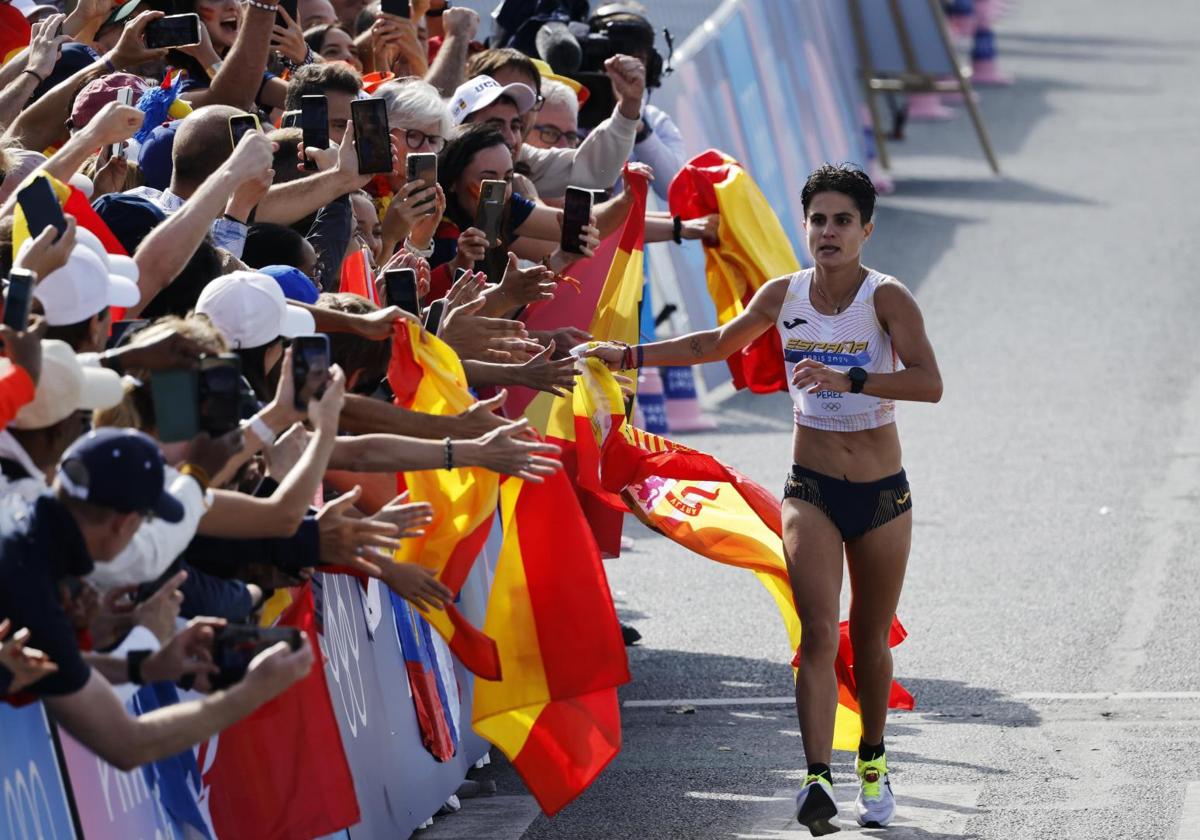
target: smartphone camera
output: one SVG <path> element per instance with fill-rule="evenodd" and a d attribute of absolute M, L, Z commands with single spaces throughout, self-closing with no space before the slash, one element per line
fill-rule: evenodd
<path fill-rule="evenodd" d="M 295 409 L 302 411 L 307 411 L 309 401 L 322 397 L 329 375 L 329 363 L 330 348 L 328 336 L 321 334 L 294 337 L 292 341 L 292 364 L 294 399 Z"/>

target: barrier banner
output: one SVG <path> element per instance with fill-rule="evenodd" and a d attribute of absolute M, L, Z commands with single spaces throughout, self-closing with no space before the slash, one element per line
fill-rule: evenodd
<path fill-rule="evenodd" d="M 67 793 L 56 756 L 49 722 L 41 702 L 16 708 L 0 702 L 0 783 L 3 789 L 3 813 L 0 817 L 0 835 L 9 838 L 49 839 L 66 840 L 77 837 L 72 817 Z"/>

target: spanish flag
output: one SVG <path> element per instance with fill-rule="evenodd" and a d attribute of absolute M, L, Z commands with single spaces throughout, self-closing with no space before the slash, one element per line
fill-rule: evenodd
<path fill-rule="evenodd" d="M 541 484 L 505 479 L 500 490 L 504 537 L 483 630 L 497 642 L 503 676 L 499 682 L 475 682 L 474 731 L 505 752 L 546 814 L 556 814 L 587 787 L 621 749 L 621 730 L 616 686 L 629 681 L 628 665 L 617 619 L 600 557 L 566 475 L 560 470 Z"/>
<path fill-rule="evenodd" d="M 426 528 L 423 536 L 405 539 L 395 555 L 395 561 L 421 564 L 437 574 L 438 579 L 457 595 L 487 538 L 496 511 L 498 495 L 498 475 L 482 468 L 458 468 L 407 472 L 398 481 L 409 489 L 411 502 L 428 501 L 433 507 L 433 520 Z M 388 378 L 397 404 L 413 410 L 437 415 L 456 414 L 469 408 L 475 401 L 467 389 L 466 378 L 460 359 L 448 345 L 407 319 L 396 321 Z M 421 611 L 427 620 L 446 639 L 452 651 L 467 668 L 487 681 L 500 678 L 500 663 L 494 642 L 471 624 L 452 603 L 443 610 Z"/>
<path fill-rule="evenodd" d="M 9 3 L 0 3 L 0 67 L 14 58 L 30 43 L 31 35 L 31 26 L 21 11 Z"/>
<path fill-rule="evenodd" d="M 625 172 L 626 186 L 633 198 L 631 209 L 621 232 L 619 242 L 588 328 L 594 339 L 637 343 L 639 335 L 638 311 L 644 280 L 643 268 L 644 224 L 648 177 L 627 168 Z M 579 483 L 578 478 L 585 473 L 577 466 L 576 423 L 570 396 L 556 397 L 546 393 L 539 393 L 524 412 L 532 425 L 548 440 L 562 447 L 564 468 L 577 490 L 580 502 L 601 551 L 606 557 L 619 555 L 623 514 L 605 502 L 594 487 Z"/>
<path fill-rule="evenodd" d="M 358 249 L 344 260 L 341 267 L 338 293 L 350 293 L 358 295 L 378 305 L 380 303 L 374 282 L 366 247 Z"/>
<path fill-rule="evenodd" d="M 689 161 L 673 180 L 669 188 L 669 203 L 672 213 L 689 219 L 719 212 L 721 223 L 719 247 L 705 245 L 707 285 L 716 309 L 718 324 L 725 324 L 745 310 L 756 291 L 769 280 L 798 271 L 800 265 L 790 245 L 788 236 L 768 202 L 752 179 L 735 159 L 720 151 L 708 150 Z M 772 328 L 727 360 L 735 386 L 759 393 L 788 390 L 779 334 Z"/>
<path fill-rule="evenodd" d="M 791 650 L 798 651 L 801 630 L 782 547 L 781 505 L 769 491 L 707 454 L 632 427 L 613 409 L 620 397 L 619 388 L 606 368 L 597 359 L 587 359 L 574 391 L 575 416 L 588 419 L 601 454 L 599 482 L 609 492 L 620 493 L 627 506 L 644 524 L 683 546 L 714 561 L 752 571 L 769 592 L 781 614 Z M 844 622 L 836 669 L 839 687 L 839 702 L 834 737 L 835 749 L 857 750 L 861 729 L 847 626 Z M 913 709 L 913 697 L 897 683 L 892 683 L 891 708 Z M 906 635 L 898 620 L 893 619 L 891 643 L 895 647 Z"/>
<path fill-rule="evenodd" d="M 78 226 L 91 231 L 101 242 L 107 253 L 123 256 L 129 256 L 120 242 L 92 207 L 87 198 L 80 190 L 59 180 L 43 171 L 38 173 L 33 177 L 41 177 L 49 181 L 53 191 L 62 207 L 63 212 L 74 217 Z M 24 212 L 20 204 L 16 202 L 14 212 L 12 248 L 14 255 L 31 235 Z"/>

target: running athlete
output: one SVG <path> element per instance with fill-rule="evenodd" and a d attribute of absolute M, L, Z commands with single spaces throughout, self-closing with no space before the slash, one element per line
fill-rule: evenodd
<path fill-rule="evenodd" d="M 811 173 L 802 191 L 806 239 L 816 267 L 769 281 L 756 293 L 746 310 L 721 327 L 635 347 L 606 343 L 587 351 L 610 367 L 687 365 L 723 360 L 776 326 L 786 362 L 792 365 L 789 388 L 794 404 L 793 466 L 785 485 L 782 512 L 784 548 L 802 630 L 796 701 L 808 772 L 797 798 L 797 818 L 815 837 L 840 830 L 830 766 L 837 699 L 835 663 L 839 640 L 839 607 L 844 551 L 852 593 L 849 621 L 863 731 L 856 765 L 860 786 L 855 809 L 860 826 L 887 826 L 896 808 L 888 778 L 884 734 L 892 671 L 889 631 L 902 587 L 911 540 L 911 499 L 894 418 L 896 400 L 939 402 L 943 382 L 915 298 L 898 280 L 861 265 L 862 248 L 873 232 L 874 186 L 864 173 L 853 167 L 826 165 Z"/>

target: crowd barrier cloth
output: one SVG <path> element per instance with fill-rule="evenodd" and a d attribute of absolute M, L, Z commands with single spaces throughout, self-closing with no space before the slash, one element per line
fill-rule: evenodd
<path fill-rule="evenodd" d="M 0 703 L 0 784 L 3 788 L 3 813 L 0 817 L 0 833 L 6 837 L 35 840 L 54 838 L 65 840 L 77 837 L 65 783 L 61 773 L 48 720 L 41 704 L 35 703 L 19 709 Z"/>

